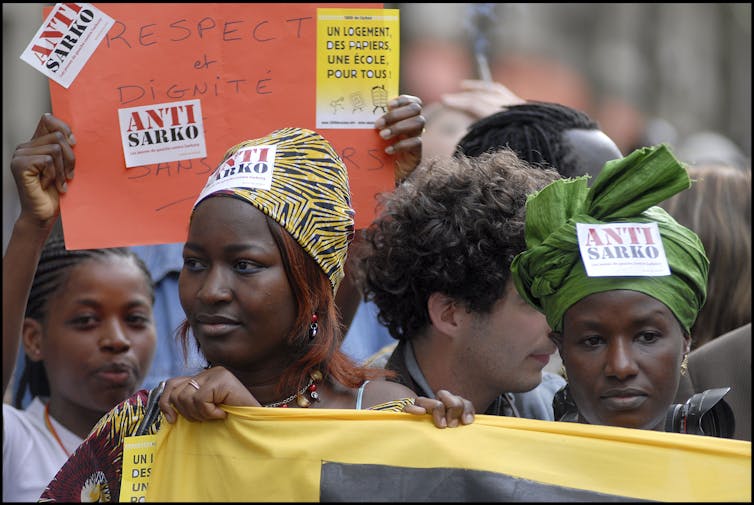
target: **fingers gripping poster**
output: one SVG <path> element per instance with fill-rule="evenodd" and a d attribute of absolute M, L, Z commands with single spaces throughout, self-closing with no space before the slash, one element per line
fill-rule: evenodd
<path fill-rule="evenodd" d="M 294 126 L 318 131 L 331 142 L 347 165 L 357 228 L 370 224 L 377 206 L 375 195 L 394 187 L 394 161 L 383 152 L 387 144 L 372 125 L 386 110 L 386 101 L 398 95 L 398 11 L 374 4 L 110 4 L 90 4 L 114 21 L 67 87 L 50 78 L 53 113 L 70 125 L 77 139 L 75 176 L 60 204 L 67 248 L 74 249 L 179 242 L 185 241 L 192 203 L 228 148 L 246 139 L 261 137 L 279 128 Z M 44 9 L 44 17 L 75 4 L 59 4 Z M 344 51 L 327 50 L 327 40 Z M 336 27 L 341 35 L 327 37 Z M 74 16 L 58 13 L 58 18 Z M 342 77 L 348 68 L 349 79 Z"/>

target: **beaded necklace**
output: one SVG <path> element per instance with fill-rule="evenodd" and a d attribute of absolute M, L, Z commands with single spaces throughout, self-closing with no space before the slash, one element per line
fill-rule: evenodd
<path fill-rule="evenodd" d="M 64 452 L 69 459 L 71 455 L 62 442 L 56 430 L 52 424 L 49 417 L 49 403 L 45 405 L 44 415 L 46 426 Z"/>
<path fill-rule="evenodd" d="M 319 396 L 316 383 L 322 380 L 322 374 L 317 370 L 310 373 L 310 378 L 307 384 L 301 390 L 282 400 L 264 405 L 262 406 L 269 408 L 278 407 L 287 408 L 289 403 L 295 399 L 299 407 L 306 408 L 310 406 L 312 401 L 319 401 Z M 308 391 L 310 399 L 305 398 L 305 393 Z"/>

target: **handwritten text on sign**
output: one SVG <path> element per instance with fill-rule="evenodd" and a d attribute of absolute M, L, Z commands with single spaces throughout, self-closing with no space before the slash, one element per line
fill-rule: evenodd
<path fill-rule="evenodd" d="M 66 89 L 51 81 L 50 88 L 54 114 L 69 123 L 76 136 L 76 177 L 60 204 L 67 247 L 73 249 L 176 242 L 184 242 L 192 204 L 229 147 L 248 139 L 263 137 L 277 129 L 293 126 L 318 130 L 334 147 L 348 167 L 356 225 L 363 228 L 372 221 L 377 205 L 375 194 L 394 188 L 393 159 L 383 151 L 387 144 L 370 123 L 349 128 L 316 128 L 318 45 L 318 9 L 336 4 L 202 4 L 109 4 L 97 5 L 116 21 L 75 81 Z M 138 129 L 135 120 L 130 132 L 123 136 L 117 111 L 122 110 L 196 101 L 200 103 L 207 155 L 170 161 L 154 161 L 134 166 L 126 166 L 123 141 L 146 145 L 156 149 L 193 133 L 184 130 L 155 135 Z M 340 9 L 380 9 L 383 4 L 337 4 Z"/>

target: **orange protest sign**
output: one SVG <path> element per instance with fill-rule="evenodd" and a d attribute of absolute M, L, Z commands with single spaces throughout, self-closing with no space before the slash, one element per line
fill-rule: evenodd
<path fill-rule="evenodd" d="M 345 61 L 341 58 L 322 58 L 318 43 L 318 9 L 382 9 L 383 4 L 111 4 L 95 4 L 115 22 L 68 89 L 50 80 L 50 90 L 54 114 L 69 123 L 76 136 L 76 174 L 60 204 L 67 248 L 73 249 L 176 242 L 184 241 L 192 204 L 227 148 L 245 139 L 261 137 L 278 128 L 293 126 L 316 130 L 332 143 L 348 167 L 357 228 L 366 227 L 375 215 L 375 194 L 393 187 L 393 161 L 383 152 L 386 145 L 372 126 L 361 123 L 356 127 L 317 128 L 318 61 Z M 357 61 L 372 63 L 372 67 L 357 68 L 359 78 L 373 79 L 374 87 L 386 87 L 388 97 L 397 96 L 397 27 L 393 27 L 388 59 L 374 43 L 351 43 L 350 48 L 364 48 L 364 57 Z M 180 154 L 171 161 L 144 163 L 135 150 L 127 164 L 128 149 L 143 148 L 156 156 L 175 140 L 185 141 Z M 366 105 L 379 117 L 383 112 L 371 102 Z M 372 38 L 385 30 L 363 29 Z M 346 36 L 331 46 L 350 43 Z M 343 97 L 350 96 L 344 79 Z M 350 29 L 351 36 L 362 32 Z"/>

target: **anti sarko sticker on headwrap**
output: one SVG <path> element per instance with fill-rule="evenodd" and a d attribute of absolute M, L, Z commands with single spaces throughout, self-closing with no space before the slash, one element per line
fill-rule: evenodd
<path fill-rule="evenodd" d="M 231 188 L 241 188 L 270 190 L 272 181 L 277 145 L 261 145 L 259 146 L 251 146 L 239 149 L 234 155 L 223 162 L 209 178 L 197 201 L 216 191 Z"/>
<path fill-rule="evenodd" d="M 587 275 L 591 277 L 626 276 L 666 276 L 671 274 L 657 223 L 630 223 L 622 222 L 604 224 L 576 223 L 580 253 Z"/>

